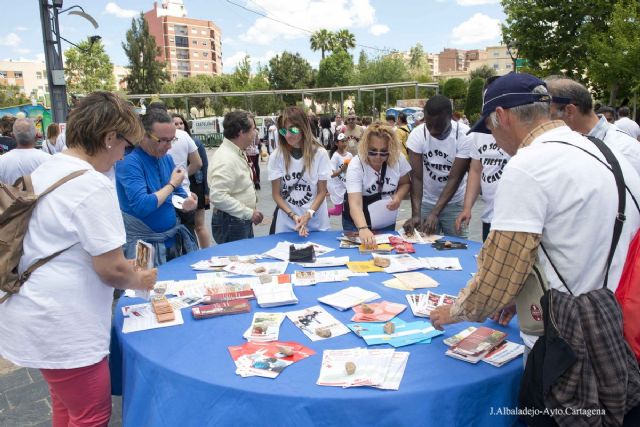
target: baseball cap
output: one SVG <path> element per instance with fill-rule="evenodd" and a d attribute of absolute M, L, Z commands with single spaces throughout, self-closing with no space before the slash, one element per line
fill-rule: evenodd
<path fill-rule="evenodd" d="M 414 113 L 413 118 L 414 116 L 414 121 L 419 121 L 424 120 L 424 113 L 421 111 L 417 111 L 419 112 Z"/>
<path fill-rule="evenodd" d="M 485 122 L 491 113 L 495 111 L 497 107 L 510 108 L 537 102 L 550 102 L 552 97 L 548 94 L 532 93 L 534 88 L 542 85 L 546 87 L 545 82 L 538 78 L 532 75 L 524 73 L 516 73 L 512 72 L 493 81 L 488 87 L 484 95 L 484 98 L 481 118 L 473 125 L 467 134 L 474 132 L 490 134 L 492 132 L 486 127 Z"/>
<path fill-rule="evenodd" d="M 343 133 L 339 133 L 337 136 L 337 140 L 340 141 L 345 139 L 345 134 Z"/>

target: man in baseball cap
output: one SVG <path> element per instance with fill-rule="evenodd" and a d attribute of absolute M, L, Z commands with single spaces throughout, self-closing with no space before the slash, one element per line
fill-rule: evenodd
<path fill-rule="evenodd" d="M 584 408 L 575 402 L 589 402 L 586 383 L 595 385 L 608 401 L 606 416 L 626 421 L 637 415 L 640 398 L 640 373 L 635 357 L 624 340 L 621 311 L 612 292 L 582 295 L 606 287 L 613 291 L 617 286 L 632 238 L 640 226 L 640 215 L 630 195 L 640 198 L 640 178 L 631 165 L 618 151 L 610 150 L 620 166 L 627 187 L 625 217 L 615 251 L 609 257 L 619 204 L 616 182 L 605 157 L 596 145 L 579 133 L 571 130 L 563 121 L 550 119 L 550 95 L 543 81 L 531 75 L 510 73 L 497 79 L 486 90 L 481 120 L 472 127 L 471 132 L 491 132 L 500 148 L 513 156 L 504 169 L 497 191 L 491 229 L 478 258 L 478 272 L 461 291 L 454 305 L 438 307 L 429 314 L 433 325 L 440 330 L 443 325 L 464 321 L 481 322 L 491 316 L 505 325 L 514 314 L 506 309 L 515 300 L 521 336 L 525 345 L 526 376 L 522 383 L 521 404 L 526 406 L 539 397 L 530 380 L 549 381 L 551 399 L 544 398 L 545 405 L 555 410 Z M 558 352 L 543 354 L 545 341 L 548 352 L 552 352 L 543 321 L 552 312 L 556 331 L 574 351 L 575 358 L 553 360 L 566 362 L 561 373 L 550 379 L 548 371 L 539 371 L 541 360 L 559 356 Z M 613 371 L 626 373 L 615 389 L 601 389 L 601 378 L 607 378 Z M 579 421 L 565 412 L 558 412 L 552 419 L 561 425 Z M 543 288 L 553 290 L 553 305 L 547 296 L 541 298 Z M 546 300 L 549 313 L 542 307 L 541 300 Z M 612 338 L 606 344 L 597 336 Z M 590 324 L 591 317 L 602 320 Z M 619 320 L 609 322 L 603 318 Z"/>

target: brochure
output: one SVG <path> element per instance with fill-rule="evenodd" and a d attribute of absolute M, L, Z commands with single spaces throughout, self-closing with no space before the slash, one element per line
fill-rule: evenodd
<path fill-rule="evenodd" d="M 443 332 L 437 330 L 428 322 L 423 321 L 409 322 L 405 322 L 398 317 L 388 322 L 394 324 L 394 332 L 389 334 L 384 331 L 385 323 L 351 323 L 347 325 L 354 333 L 363 338 L 368 345 L 388 344 L 394 347 L 399 347 L 414 344 L 419 342 L 430 343 L 432 338 L 443 334 Z"/>
<path fill-rule="evenodd" d="M 404 241 L 401 237 L 391 236 L 389 239 L 390 243 L 398 254 L 405 253 L 415 253 L 415 249 L 411 243 Z"/>
<path fill-rule="evenodd" d="M 383 269 L 385 272 L 390 274 L 395 273 L 416 270 L 423 268 L 421 262 L 416 258 L 408 254 L 389 255 L 377 254 L 376 257 L 390 260 L 389 261 L 389 266 Z"/>
<path fill-rule="evenodd" d="M 318 385 L 343 387 L 368 386 L 383 389 L 398 390 L 404 373 L 409 354 L 408 352 L 397 352 L 393 349 L 375 349 L 353 348 L 355 349 L 331 350 L 324 350 L 323 355 L 321 369 L 317 383 Z"/>
<path fill-rule="evenodd" d="M 508 341 L 504 341 L 501 345 L 497 346 L 494 350 L 486 354 L 482 360 L 482 361 L 490 364 L 496 367 L 500 367 L 523 354 L 524 354 L 524 345 L 515 343 Z"/>
<path fill-rule="evenodd" d="M 233 262 L 224 267 L 224 270 L 230 273 L 241 275 L 258 276 L 263 274 L 276 275 L 284 274 L 288 265 L 288 261 L 282 262 L 273 262 L 249 263 Z"/>
<path fill-rule="evenodd" d="M 406 273 L 400 273 L 394 274 L 395 277 L 412 290 L 416 289 L 425 288 L 432 288 L 436 287 L 440 284 L 429 276 L 423 273 L 417 272 L 408 272 Z"/>
<path fill-rule="evenodd" d="M 252 288 L 256 297 L 258 305 L 261 307 L 272 307 L 286 305 L 297 304 L 298 300 L 293 290 L 292 282 L 288 282 L 259 284 L 252 285 Z"/>
<path fill-rule="evenodd" d="M 463 270 L 458 257 L 421 257 L 419 259 L 425 269 L 436 270 Z"/>
<path fill-rule="evenodd" d="M 234 300 L 228 301 L 193 307 L 191 310 L 194 319 L 198 320 L 225 315 L 232 314 L 245 313 L 250 311 L 251 307 L 247 300 L 243 299 L 236 299 Z"/>
<path fill-rule="evenodd" d="M 390 320 L 405 310 L 407 306 L 403 304 L 394 303 L 386 301 L 384 301 L 377 303 L 371 303 L 358 305 L 353 307 L 355 314 L 350 320 L 354 322 L 385 322 Z"/>
<path fill-rule="evenodd" d="M 358 287 L 347 287 L 335 293 L 318 298 L 318 301 L 331 306 L 339 310 L 343 311 L 360 304 L 369 302 L 380 298 L 380 295 L 374 292 L 365 290 L 365 289 Z"/>
<path fill-rule="evenodd" d="M 236 373 L 242 377 L 257 376 L 269 378 L 275 378 L 288 366 L 296 362 L 315 354 L 313 350 L 295 342 L 272 341 L 267 343 L 262 343 L 248 342 L 241 345 L 228 347 L 230 354 L 236 365 Z"/>
<path fill-rule="evenodd" d="M 287 312 L 286 315 L 303 333 L 313 341 L 317 341 L 329 338 L 343 335 L 349 333 L 349 329 L 320 306 L 316 305 L 305 309 L 295 311 Z"/>
<path fill-rule="evenodd" d="M 255 312 L 253 318 L 251 325 L 247 331 L 243 335 L 249 342 L 261 342 L 278 341 L 279 333 L 280 326 L 285 317 L 285 313 L 269 312 Z"/>
<path fill-rule="evenodd" d="M 411 308 L 414 315 L 418 317 L 429 317 L 432 310 L 441 305 L 451 305 L 457 300 L 457 296 L 445 294 L 437 294 L 429 291 L 425 294 L 409 294 L 405 296 Z"/>
<path fill-rule="evenodd" d="M 353 261 L 347 263 L 347 268 L 351 271 L 355 273 L 381 272 L 385 272 L 383 268 L 375 266 L 373 259 L 366 261 Z"/>
<path fill-rule="evenodd" d="M 121 307 L 124 318 L 122 330 L 123 333 L 128 333 L 180 325 L 184 323 L 184 322 L 181 310 L 174 310 L 175 318 L 174 320 L 161 323 L 157 321 L 157 317 L 152 308 L 150 303 L 144 303 Z"/>
<path fill-rule="evenodd" d="M 414 244 L 431 244 L 444 237 L 445 236 L 439 235 L 429 235 L 419 231 L 415 230 L 412 234 L 407 234 L 403 228 L 397 230 L 397 231 L 401 238 L 406 242 Z"/>
<path fill-rule="evenodd" d="M 312 263 L 295 263 L 303 267 L 308 268 L 336 267 L 346 265 L 349 261 L 349 256 L 343 256 L 341 257 L 332 257 L 316 258 L 316 261 Z"/>
<path fill-rule="evenodd" d="M 318 283 L 326 283 L 347 281 L 350 276 L 350 271 L 345 269 L 340 270 L 312 270 L 308 271 L 300 270 L 296 271 L 292 278 L 293 284 L 296 286 L 307 286 L 314 285 Z"/>

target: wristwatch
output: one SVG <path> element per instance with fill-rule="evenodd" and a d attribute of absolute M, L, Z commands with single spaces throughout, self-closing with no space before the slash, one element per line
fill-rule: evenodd
<path fill-rule="evenodd" d="M 311 219 L 312 217 L 313 219 L 314 213 L 315 215 L 315 210 L 311 209 L 308 209 L 307 211 L 309 214 Z"/>

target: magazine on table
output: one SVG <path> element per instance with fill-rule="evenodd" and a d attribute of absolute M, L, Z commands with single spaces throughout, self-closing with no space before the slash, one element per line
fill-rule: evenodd
<path fill-rule="evenodd" d="M 387 323 L 351 323 L 346 325 L 355 333 L 363 338 L 368 345 L 388 344 L 394 347 L 399 347 L 414 344 L 419 342 L 424 343 L 430 343 L 432 338 L 442 335 L 444 332 L 436 330 L 429 322 L 424 321 L 406 322 L 399 318 L 395 318 Z M 393 324 L 393 332 L 391 333 L 384 327 L 389 323 Z"/>
<path fill-rule="evenodd" d="M 396 231 L 403 240 L 409 243 L 416 244 L 431 244 L 445 237 L 441 235 L 429 235 L 424 233 L 417 230 L 410 234 L 406 233 L 406 231 L 402 228 Z"/>
<path fill-rule="evenodd" d="M 458 257 L 421 257 L 419 259 L 425 269 L 434 270 L 463 270 Z"/>
<path fill-rule="evenodd" d="M 349 329 L 320 306 L 316 305 L 305 309 L 287 312 L 286 315 L 303 333 L 313 341 L 317 341 L 329 338 L 343 335 L 349 333 Z"/>
<path fill-rule="evenodd" d="M 261 342 L 278 341 L 280 326 L 285 317 L 285 313 L 269 312 L 255 312 L 253 318 L 251 325 L 247 331 L 243 335 L 249 342 Z"/>
<path fill-rule="evenodd" d="M 233 262 L 224 267 L 224 270 L 230 273 L 240 275 L 257 276 L 265 274 L 272 275 L 277 275 L 284 274 L 288 266 L 287 260 L 282 262 L 272 262 L 250 263 Z"/>
<path fill-rule="evenodd" d="M 463 338 L 465 338 L 477 329 L 478 328 L 474 326 L 470 326 L 465 329 L 450 337 L 443 340 L 444 344 L 450 347 L 457 345 Z"/>
<path fill-rule="evenodd" d="M 240 345 L 228 347 L 229 352 L 236 366 L 236 373 L 242 377 L 257 376 L 269 378 L 275 378 L 287 367 L 316 353 L 315 351 L 300 344 L 293 342 L 274 341 L 265 343 L 249 342 Z"/>
<path fill-rule="evenodd" d="M 272 307 L 285 305 L 298 304 L 298 299 L 293 290 L 293 286 L 288 275 L 274 276 L 279 277 L 287 276 L 289 278 L 287 282 L 282 281 L 267 283 L 261 283 L 252 285 L 252 288 L 256 297 L 258 305 L 262 307 Z"/>
<path fill-rule="evenodd" d="M 338 269 L 336 270 L 297 270 L 292 276 L 292 281 L 295 286 L 307 286 L 314 285 L 318 283 L 327 283 L 347 281 L 350 276 L 350 271 L 345 269 Z"/>
<path fill-rule="evenodd" d="M 377 349 L 355 348 L 354 349 L 332 350 L 324 350 L 319 377 L 316 383 L 321 386 L 350 387 L 356 387 L 367 386 L 382 389 L 395 390 L 399 389 L 409 355 L 409 352 L 397 352 L 393 349 Z"/>
<path fill-rule="evenodd" d="M 199 320 L 226 315 L 250 312 L 251 307 L 249 303 L 246 299 L 236 299 L 228 301 L 196 306 L 191 309 L 194 319 Z"/>
<path fill-rule="evenodd" d="M 483 358 L 492 350 L 504 342 L 506 338 L 506 333 L 487 327 L 481 326 L 462 339 L 454 346 L 450 347 L 445 354 L 452 357 L 472 363 L 476 363 Z"/>
<path fill-rule="evenodd" d="M 316 243 L 310 241 L 302 243 L 297 243 L 295 244 L 288 241 L 282 241 L 277 243 L 275 247 L 264 253 L 264 255 L 271 258 L 278 259 L 284 261 L 289 261 L 290 250 L 290 246 L 293 245 L 295 249 L 303 249 L 309 246 L 313 246 L 316 257 L 326 254 L 335 250 L 334 248 L 329 247 Z"/>
<path fill-rule="evenodd" d="M 440 284 L 429 276 L 423 273 L 418 272 L 414 272 L 398 273 L 394 274 L 395 278 L 401 281 L 401 282 L 412 290 L 423 288 L 432 288 L 436 287 Z"/>
<path fill-rule="evenodd" d="M 405 310 L 407 306 L 403 304 L 400 304 L 387 301 L 382 301 L 378 303 L 371 303 L 358 305 L 353 307 L 355 314 L 351 319 L 352 322 L 385 322 L 392 319 Z"/>
<path fill-rule="evenodd" d="M 347 287 L 335 293 L 318 298 L 318 301 L 331 306 L 341 311 L 346 310 L 360 304 L 369 302 L 380 298 L 380 295 L 374 292 L 358 287 Z"/>
<path fill-rule="evenodd" d="M 191 265 L 192 269 L 197 270 L 218 270 L 227 265 L 233 262 L 251 263 L 255 263 L 256 260 L 264 259 L 264 256 L 259 254 L 252 254 L 250 255 L 246 255 L 238 256 L 240 255 L 230 256 L 214 256 L 208 259 L 199 261 Z"/>

